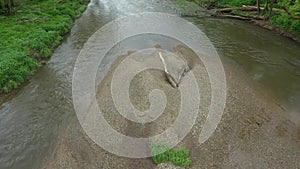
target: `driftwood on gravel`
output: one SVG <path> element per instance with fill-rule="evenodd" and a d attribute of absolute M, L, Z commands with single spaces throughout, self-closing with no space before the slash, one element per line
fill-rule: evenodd
<path fill-rule="evenodd" d="M 179 73 L 177 81 L 173 76 L 172 76 L 168 70 L 167 65 L 164 58 L 163 57 L 160 51 L 159 54 L 158 52 L 161 61 L 164 67 L 164 71 L 167 79 L 169 83 L 170 83 L 173 88 L 175 88 L 179 87 L 180 82 L 181 82 L 183 77 L 189 72 L 190 68 L 188 66 L 186 67 Z"/>
<path fill-rule="evenodd" d="M 160 52 L 159 51 L 159 56 L 161 61 L 162 61 L 164 67 L 164 71 L 168 81 L 171 85 L 171 86 L 175 88 L 179 86 L 179 84 L 170 74 L 167 68 L 165 61 Z"/>

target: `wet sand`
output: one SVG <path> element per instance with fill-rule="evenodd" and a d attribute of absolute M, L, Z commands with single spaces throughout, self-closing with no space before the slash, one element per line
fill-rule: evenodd
<path fill-rule="evenodd" d="M 178 147 L 184 147 L 189 150 L 192 163 L 191 168 L 269 168 L 295 168 L 300 167 L 300 113 L 291 111 L 280 103 L 270 94 L 265 92 L 263 88 L 251 80 L 241 70 L 234 70 L 227 64 L 224 65 L 228 86 L 226 107 L 222 119 L 213 135 L 204 144 L 199 144 L 198 140 L 200 132 L 208 113 L 208 107 L 211 100 L 209 79 L 204 66 L 199 60 L 195 59 L 194 53 L 187 49 L 179 46 L 175 49 L 175 53 L 182 54 L 190 65 L 198 83 L 200 90 L 201 101 L 199 114 L 195 124 L 190 132 L 183 141 L 178 144 Z M 180 102 L 180 94 L 178 90 L 171 87 L 166 80 L 163 72 L 156 70 L 147 70 L 142 72 L 135 77 L 131 83 L 130 88 L 130 98 L 135 107 L 141 110 L 147 110 L 150 105 L 148 99 L 149 92 L 154 89 L 160 89 L 165 92 L 168 102 L 165 110 L 159 118 L 153 122 L 141 125 L 127 120 L 120 115 L 114 105 L 110 91 L 110 84 L 114 70 L 120 62 L 125 56 L 123 56 L 114 63 L 109 72 L 99 86 L 97 96 L 98 101 L 105 118 L 113 128 L 122 133 L 134 137 L 145 137 L 155 135 L 163 131 L 174 122 L 178 113 Z M 150 158 L 140 159 L 133 159 L 117 156 L 105 151 L 90 140 L 83 131 L 74 113 L 74 117 L 70 117 L 63 132 L 60 135 L 56 147 L 43 168 L 53 169 L 54 168 L 126 168 L 130 169 L 135 168 L 154 168 L 156 167 Z"/>

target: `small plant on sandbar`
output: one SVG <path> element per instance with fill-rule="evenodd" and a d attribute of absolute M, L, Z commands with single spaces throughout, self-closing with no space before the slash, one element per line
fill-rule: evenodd
<path fill-rule="evenodd" d="M 151 142 L 150 147 L 152 159 L 156 165 L 157 164 L 158 164 L 170 161 L 171 162 L 175 165 L 178 166 L 182 167 L 187 168 L 191 165 L 191 161 L 189 158 L 189 154 L 187 150 L 183 148 L 180 148 L 177 150 L 173 148 L 171 148 L 164 144 L 152 143 Z"/>

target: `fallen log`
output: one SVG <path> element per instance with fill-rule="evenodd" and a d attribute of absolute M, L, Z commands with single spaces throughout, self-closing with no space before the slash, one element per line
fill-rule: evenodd
<path fill-rule="evenodd" d="M 251 20 L 251 18 L 241 16 L 235 15 L 227 15 L 223 14 L 225 15 L 216 15 L 216 17 L 223 18 L 230 18 L 242 20 Z"/>
<path fill-rule="evenodd" d="M 241 6 L 243 7 L 229 8 L 225 8 L 217 9 L 218 12 L 228 13 L 236 10 L 243 11 L 257 11 L 257 7 L 255 6 Z M 282 9 L 274 8 L 272 8 L 272 11 L 283 11 Z M 260 7 L 260 10 L 263 10 L 261 11 L 266 10 L 264 8 Z"/>
<path fill-rule="evenodd" d="M 231 8 L 227 8 L 217 9 L 218 12 L 228 13 L 234 11 L 234 10 L 245 11 L 257 11 L 257 7 L 249 6 L 242 6 L 244 7 Z"/>
<path fill-rule="evenodd" d="M 272 8 L 272 11 L 282 11 L 282 9 L 274 8 Z M 242 6 L 245 7 L 250 7 L 258 9 L 257 8 L 256 6 L 255 6 Z M 259 9 L 262 10 L 262 11 L 266 9 L 262 7 Z"/>
<path fill-rule="evenodd" d="M 172 77 L 167 68 L 167 66 L 164 59 L 159 51 L 158 55 L 159 54 L 160 59 L 163 64 L 166 77 L 168 81 L 171 85 L 173 88 L 177 88 L 179 85 L 179 83 L 174 79 L 176 78 Z"/>
<path fill-rule="evenodd" d="M 173 77 L 171 74 L 173 73 L 169 72 L 169 71 L 167 67 L 167 63 L 166 63 L 164 58 L 163 57 L 161 52 L 158 52 L 160 59 L 164 67 L 164 69 L 165 75 L 168 81 L 171 85 L 174 88 L 178 88 L 180 83 L 181 83 L 182 79 L 190 70 L 189 66 L 188 65 L 184 65 L 186 66 L 179 72 L 178 77 L 175 77 L 176 75 Z"/>

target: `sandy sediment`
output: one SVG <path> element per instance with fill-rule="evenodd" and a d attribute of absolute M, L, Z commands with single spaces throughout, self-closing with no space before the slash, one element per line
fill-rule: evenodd
<path fill-rule="evenodd" d="M 231 69 L 229 65 L 224 65 L 228 86 L 226 106 L 222 119 L 216 130 L 209 140 L 202 144 L 197 143 L 203 125 L 207 116 L 211 97 L 211 90 L 207 73 L 204 66 L 191 50 L 181 46 L 177 46 L 173 51 L 185 59 L 191 67 L 199 85 L 201 101 L 199 113 L 195 124 L 190 132 L 183 141 L 178 144 L 178 147 L 184 147 L 189 150 L 192 163 L 191 168 L 229 168 L 296 168 L 300 166 L 300 120 L 299 115 L 282 106 L 278 101 L 264 91 L 261 87 L 250 80 L 240 71 Z M 110 85 L 113 73 L 117 66 L 126 56 L 122 56 L 115 62 L 99 86 L 97 96 L 98 103 L 102 111 L 105 118 L 112 127 L 119 132 L 134 137 L 146 137 L 155 135 L 162 132 L 171 125 L 176 119 L 180 106 L 180 92 L 168 83 L 163 72 L 158 70 L 146 70 L 135 76 L 130 85 L 130 98 L 134 106 L 141 111 L 147 110 L 150 105 L 148 96 L 152 89 L 160 89 L 164 91 L 168 101 L 165 110 L 161 116 L 153 122 L 142 124 L 131 122 L 120 115 L 114 105 L 111 94 Z M 48 161 L 46 162 L 44 167 L 49 169 L 58 168 L 126 168 L 130 169 L 137 168 L 154 168 L 156 167 L 150 158 L 138 159 L 133 159 L 117 156 L 102 149 L 90 140 L 83 131 L 78 121 L 74 115 L 69 122 L 68 126 L 58 139 L 57 145 Z M 167 165 L 162 165 L 158 167 L 169 166 Z"/>

